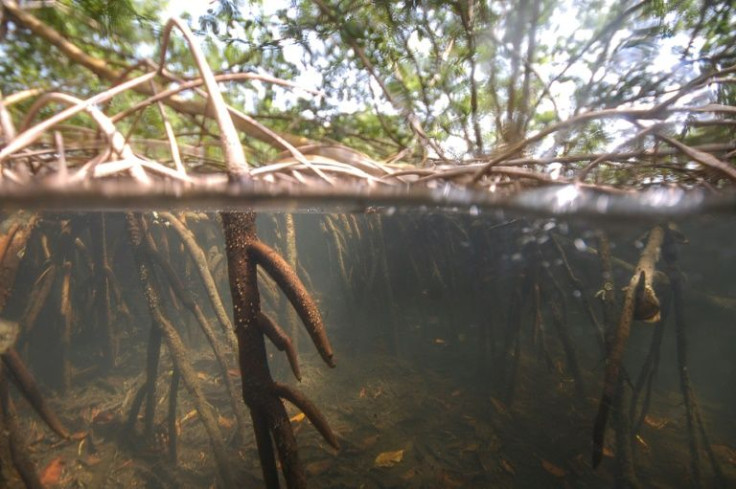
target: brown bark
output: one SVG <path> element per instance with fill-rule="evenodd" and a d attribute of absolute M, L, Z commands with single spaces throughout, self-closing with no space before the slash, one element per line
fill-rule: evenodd
<path fill-rule="evenodd" d="M 329 426 L 327 420 L 317 408 L 305 395 L 289 386 L 278 382 L 274 382 L 274 390 L 278 396 L 289 401 L 301 410 L 329 444 L 335 449 L 339 449 L 339 442 Z"/>
<path fill-rule="evenodd" d="M 61 331 L 59 344 L 61 376 L 61 391 L 63 395 L 71 389 L 72 375 L 72 370 L 69 357 L 70 353 L 71 339 L 71 332 L 73 320 L 73 314 L 70 295 L 71 279 L 71 261 L 64 261 L 62 266 L 63 274 L 61 288 L 60 309 L 63 322 L 61 326 Z"/>
<path fill-rule="evenodd" d="M 288 213 L 284 215 L 284 220 L 285 258 L 293 270 L 298 270 L 298 263 L 296 241 L 296 233 L 293 214 Z M 287 308 L 287 325 L 290 334 L 294 341 L 292 341 L 294 350 L 297 351 L 299 347 L 299 329 L 295 311 L 291 308 Z M 292 370 L 294 366 L 292 363 Z"/>
<path fill-rule="evenodd" d="M 666 234 L 662 252 L 665 262 L 665 270 L 668 276 L 672 292 L 672 301 L 675 323 L 677 358 L 680 386 L 683 397 L 690 455 L 690 476 L 693 487 L 709 487 L 722 488 L 726 487 L 726 481 L 724 475 L 714 451 L 702 417 L 701 412 L 691 380 L 688 362 L 688 353 L 689 349 L 687 335 L 688 325 L 685 320 L 685 311 L 683 283 L 683 275 L 679 265 L 679 254 L 678 245 L 686 241 L 683 236 L 679 236 L 677 231 L 671 225 Z M 700 445 L 710 463 L 714 478 L 711 484 L 706 483 L 704 472 L 701 467 Z"/>
<path fill-rule="evenodd" d="M 285 352 L 293 373 L 297 380 L 301 381 L 301 375 L 298 360 L 297 351 L 291 339 L 280 326 L 276 323 L 265 313 L 261 312 L 258 318 L 258 325 L 261 331 L 274 345 L 279 350 Z"/>
<path fill-rule="evenodd" d="M 337 443 L 324 418 L 315 407 L 300 394 L 273 381 L 268 364 L 264 336 L 266 330 L 283 345 L 284 333 L 268 322 L 260 309 L 260 294 L 258 288 L 257 264 L 261 264 L 285 293 L 303 320 L 313 341 L 328 364 L 332 365 L 332 351 L 326 336 L 318 310 L 294 272 L 280 255 L 258 240 L 256 232 L 255 212 L 223 212 L 222 219 L 225 237 L 229 277 L 233 303 L 235 330 L 238 340 L 243 399 L 251 412 L 265 484 L 268 489 L 279 489 L 277 469 L 273 452 L 274 446 L 278 455 L 287 487 L 291 489 L 302 489 L 306 487 L 306 480 L 303 468 L 299 460 L 297 445 L 281 396 L 305 408 L 305 413 L 327 440 L 333 445 Z M 292 368 L 296 366 L 294 358 Z"/>
<path fill-rule="evenodd" d="M 324 361 L 329 365 L 334 367 L 332 347 L 326 335 L 320 314 L 313 300 L 294 271 L 288 264 L 275 250 L 256 239 L 249 243 L 248 250 L 258 265 L 262 266 L 274 280 L 289 299 L 303 323 Z"/>
<path fill-rule="evenodd" d="M 56 277 L 57 267 L 55 264 L 49 264 L 39 276 L 34 284 L 26 307 L 20 322 L 20 328 L 23 333 L 20 339 L 17 348 L 23 352 L 22 345 L 30 336 L 40 313 L 49 296 Z"/>
<path fill-rule="evenodd" d="M 613 334 L 608 354 L 604 379 L 603 392 L 594 425 L 593 441 L 594 445 L 593 458 L 593 467 L 597 467 L 602 459 L 606 426 L 609 413 L 616 395 L 618 382 L 623 358 L 632 322 L 636 317 L 641 301 L 651 301 L 652 297 L 656 300 L 651 282 L 654 276 L 654 269 L 664 237 L 664 231 L 662 227 L 656 225 L 650 232 L 648 241 L 630 281 L 625 291 L 624 299 L 617 327 Z M 657 299 L 657 307 L 656 316 L 659 316 L 658 307 L 659 303 Z M 604 299 L 607 292 L 604 289 Z"/>
<path fill-rule="evenodd" d="M 147 345 L 146 368 L 146 379 L 142 391 L 146 401 L 145 405 L 144 420 L 144 434 L 146 438 L 152 436 L 155 415 L 156 397 L 156 387 L 161 350 L 162 335 L 160 329 L 154 321 L 152 321 L 149 332 L 149 337 Z M 131 420 L 135 423 L 135 417 Z"/>
<path fill-rule="evenodd" d="M 64 426 L 55 413 L 46 403 L 34 378 L 14 349 L 11 349 L 2 354 L 3 363 L 7 368 L 3 371 L 8 371 L 12 374 L 11 378 L 37 413 L 38 413 L 47 425 L 58 435 L 63 438 L 70 438 L 70 433 Z"/>
<path fill-rule="evenodd" d="M 214 331 L 202 310 L 179 279 L 170 262 L 166 260 L 158 250 L 150 234 L 147 233 L 146 238 L 148 254 L 164 273 L 175 295 L 184 306 L 193 314 L 212 349 L 217 362 L 237 420 L 238 428 L 241 439 L 245 441 L 247 430 L 247 414 L 238 397 L 232 380 L 227 372 L 229 367 L 224 349 L 215 335 Z"/>
<path fill-rule="evenodd" d="M 206 257 L 205 253 L 198 244 L 192 232 L 184 225 L 182 221 L 175 217 L 172 213 L 162 212 L 160 216 L 171 223 L 173 229 L 177 232 L 189 254 L 196 265 L 197 270 L 202 280 L 213 308 L 223 331 L 226 335 L 229 343 L 233 350 L 237 350 L 237 342 L 232 324 L 225 310 L 221 297 L 211 273 Z"/>
<path fill-rule="evenodd" d="M 168 412 L 168 426 L 169 448 L 169 458 L 175 465 L 177 462 L 177 444 L 178 434 L 176 425 L 177 417 L 177 409 L 178 391 L 180 376 L 178 371 L 174 368 L 172 376 L 169 393 Z"/>
<path fill-rule="evenodd" d="M 205 398 L 193 367 L 189 361 L 186 349 L 174 326 L 164 314 L 161 308 L 160 294 L 155 287 L 151 275 L 151 265 L 142 249 L 142 233 L 138 218 L 131 213 L 126 216 L 131 243 L 134 249 L 134 255 L 150 313 L 155 324 L 161 331 L 162 337 L 168 348 L 175 368 L 179 373 L 184 384 L 194 401 L 195 407 L 210 439 L 219 475 L 225 487 L 236 487 L 232 470 L 228 462 L 227 451 L 222 436 L 218 427 L 214 410 Z"/>
<path fill-rule="evenodd" d="M 9 396 L 7 381 L 3 374 L 2 364 L 0 367 L 0 424 L 3 428 L 1 435 L 7 436 L 12 461 L 19 475 L 27 489 L 45 489 L 38 475 L 35 465 L 29 457 L 25 441 L 17 417 L 12 401 Z"/>
<path fill-rule="evenodd" d="M 37 215 L 20 211 L 15 213 L 10 217 L 0 224 L 0 259 L 0 311 L 2 311 L 15 283 L 15 276 L 23 256 L 28 239 L 37 221 Z"/>
<path fill-rule="evenodd" d="M 93 238 L 94 267 L 95 279 L 98 289 L 95 298 L 95 314 L 103 334 L 103 345 L 104 367 L 112 370 L 116 362 L 118 343 L 113 326 L 113 316 L 111 303 L 112 293 L 112 274 L 107 272 L 110 270 L 106 226 L 106 217 L 104 212 L 92 216 L 90 220 L 90 233 Z"/>

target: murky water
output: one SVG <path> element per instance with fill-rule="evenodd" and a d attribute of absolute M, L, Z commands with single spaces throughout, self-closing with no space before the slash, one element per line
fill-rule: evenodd
<path fill-rule="evenodd" d="M 281 213 L 266 210 L 258 214 L 258 236 L 290 262 L 318 305 L 335 353 L 336 369 L 325 366 L 279 287 L 264 272 L 258 276 L 262 307 L 298 345 L 302 382 L 295 381 L 284 353 L 269 345 L 269 363 L 274 378 L 301 390 L 321 410 L 339 440 L 340 450 L 332 449 L 297 408 L 285 402 L 310 488 L 659 487 L 729 487 L 736 484 L 736 285 L 736 215 L 699 212 L 674 220 L 671 214 L 633 220 L 626 211 L 611 221 L 591 212 L 554 218 L 528 212 L 464 207 L 460 213 L 367 206 L 370 212 L 344 214 L 319 212 Z M 45 487 L 169 488 L 217 486 L 220 469 L 192 393 L 178 372 L 166 338 L 152 333 L 152 319 L 122 212 L 4 213 L 3 236 L 16 235 L 33 215 L 37 220 L 22 247 L 12 238 L 3 253 L 15 252 L 19 266 L 14 278 L 3 271 L 6 304 L 1 317 L 21 325 L 14 351 L 36 381 L 43 401 L 71 435 L 63 440 L 33 406 L 13 360 L 4 355 L 4 420 L 19 429 L 0 437 L 2 487 L 23 487 L 10 449 L 23 449 Z M 265 487 L 249 418 L 237 418 L 232 399 L 242 402 L 238 364 L 190 250 L 167 213 L 143 212 L 144 221 L 162 261 L 147 258 L 162 313 L 180 337 L 200 393 L 213 410 L 238 487 Z M 213 212 L 175 214 L 193 234 L 229 316 L 232 312 L 222 226 Z M 641 302 L 646 288 L 634 272 L 657 227 L 662 237 L 650 282 L 660 306 L 660 322 L 632 320 L 627 335 L 617 334 L 627 294 Z M 618 342 L 624 350 L 603 435 L 600 464 L 593 469 L 594 428 L 607 376 L 605 354 Z M 220 364 L 194 313 L 171 284 L 166 262 L 211 328 L 215 342 L 224 353 Z M 598 250 L 610 244 L 610 275 Z"/>

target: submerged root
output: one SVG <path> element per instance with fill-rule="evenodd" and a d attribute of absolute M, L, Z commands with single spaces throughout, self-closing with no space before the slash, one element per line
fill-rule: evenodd
<path fill-rule="evenodd" d="M 678 261 L 677 239 L 672 230 L 668 229 L 663 247 L 663 254 L 666 264 L 666 271 L 671 285 L 673 312 L 675 323 L 676 337 L 677 359 L 680 387 L 685 407 L 685 414 L 688 438 L 688 446 L 690 454 L 690 471 L 693 487 L 704 487 L 703 474 L 701 466 L 701 445 L 706 454 L 715 478 L 713 487 L 721 488 L 725 486 L 725 479 L 721 468 L 714 454 L 710 439 L 704 425 L 690 375 L 688 363 L 688 350 L 687 325 L 684 315 L 683 280 Z"/>
<path fill-rule="evenodd" d="M 33 376 L 14 349 L 11 349 L 2 354 L 2 360 L 7 369 L 12 374 L 11 378 L 34 409 L 54 432 L 62 438 L 67 439 L 72 438 L 69 430 L 65 427 L 56 414 L 47 404 Z"/>
<path fill-rule="evenodd" d="M 624 300 L 616 330 L 609 348 L 604 380 L 603 392 L 594 424 L 592 467 L 597 467 L 602 460 L 606 427 L 610 411 L 616 395 L 618 382 L 624 354 L 631 327 L 632 320 L 635 319 L 638 299 L 636 293 L 651 287 L 651 279 L 654 275 L 654 269 L 664 237 L 664 229 L 660 226 L 654 226 L 649 235 L 649 239 L 627 288 L 625 290 Z"/>
<path fill-rule="evenodd" d="M 312 298 L 287 262 L 272 249 L 257 239 L 254 212 L 224 212 L 222 218 L 226 241 L 229 274 L 238 343 L 241 374 L 243 381 L 243 399 L 250 409 L 263 473 L 267 489 L 277 489 L 279 484 L 274 452 L 275 447 L 287 485 L 291 489 L 302 489 L 306 487 L 306 476 L 299 460 L 295 436 L 281 398 L 288 400 L 300 408 L 329 443 L 337 448 L 338 444 L 324 417 L 315 406 L 300 393 L 273 380 L 268 365 L 264 337 L 268 337 L 279 349 L 286 352 L 295 376 L 300 378 L 295 349 L 289 336 L 260 310 L 257 265 L 261 265 L 286 295 L 303 321 L 310 336 L 325 362 L 334 367 L 331 346 L 326 336 L 320 315 Z"/>
<path fill-rule="evenodd" d="M 180 238 L 190 256 L 196 265 L 196 268 L 201 278 L 211 303 L 222 329 L 225 334 L 232 349 L 237 351 L 237 341 L 235 338 L 233 326 L 226 312 L 219 292 L 209 266 L 205 253 L 197 242 L 192 232 L 186 227 L 182 221 L 175 217 L 172 213 L 167 212 L 163 212 L 159 214 L 169 222 Z"/>
<path fill-rule="evenodd" d="M 274 392 L 280 397 L 289 401 L 301 410 L 324 438 L 333 448 L 339 449 L 339 443 L 335 435 L 330 428 L 326 419 L 315 405 L 305 395 L 285 384 L 277 382 L 273 383 Z"/>
<path fill-rule="evenodd" d="M 23 437 L 14 406 L 9 396 L 7 381 L 3 375 L 3 370 L 0 364 L 0 425 L 3 429 L 0 436 L 7 436 L 12 462 L 24 484 L 29 489 L 45 489 L 36 471 L 36 467 L 29 457 L 25 441 Z"/>
<path fill-rule="evenodd" d="M 164 273 L 175 295 L 184 306 L 194 315 L 214 354 L 234 412 L 237 420 L 238 428 L 241 439 L 245 439 L 246 432 L 247 416 L 245 409 L 237 396 L 237 391 L 228 373 L 229 366 L 224 349 L 220 342 L 216 337 L 213 329 L 203 312 L 190 293 L 184 286 L 169 261 L 167 261 L 157 248 L 150 233 L 146 233 L 146 253 Z"/>
<path fill-rule="evenodd" d="M 262 266 L 274 280 L 286 295 L 297 312 L 324 361 L 334 368 L 333 353 L 332 348 L 326 335 L 321 316 L 314 301 L 294 271 L 284 259 L 274 250 L 267 245 L 258 240 L 254 240 L 248 245 L 248 250 L 253 256 L 258 265 Z"/>
<path fill-rule="evenodd" d="M 258 316 L 258 326 L 262 333 L 281 351 L 285 352 L 293 373 L 297 380 L 301 381 L 302 379 L 298 362 L 298 358 L 296 350 L 291 339 L 280 326 L 273 321 L 269 316 L 262 312 Z"/>
<path fill-rule="evenodd" d="M 153 283 L 151 275 L 151 264 L 142 248 L 143 244 L 140 224 L 137 217 L 130 213 L 126 216 L 130 238 L 134 249 L 134 256 L 138 269 L 140 281 L 148 304 L 149 312 L 155 324 L 154 327 L 160 329 L 162 337 L 168 348 L 174 365 L 188 391 L 193 398 L 195 406 L 211 442 L 214 455 L 218 468 L 218 474 L 226 487 L 235 487 L 235 479 L 229 466 L 227 453 L 223 439 L 217 424 L 217 419 L 211 405 L 206 401 L 194 369 L 188 358 L 186 349 L 177 331 L 163 313 L 159 294 Z"/>

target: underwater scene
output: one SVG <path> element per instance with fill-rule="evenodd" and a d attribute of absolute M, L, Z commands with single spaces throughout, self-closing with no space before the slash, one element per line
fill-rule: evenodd
<path fill-rule="evenodd" d="M 541 0 L 476 1 L 214 0 L 0 0 L 0 489 L 480 489 L 503 488 L 736 489 L 736 30 L 735 1 Z"/>
<path fill-rule="evenodd" d="M 736 256 L 736 217 L 722 212 L 660 222 L 654 219 L 558 218 L 472 208 L 470 213 L 375 207 L 363 213 L 261 212 L 246 222 L 252 241 L 226 249 L 223 231 L 234 217 L 213 212 L 4 212 L 0 232 L 0 349 L 2 353 L 0 487 L 149 488 L 279 487 L 262 465 L 288 469 L 290 452 L 302 463 L 309 488 L 469 488 L 734 487 L 736 483 Z M 253 311 L 259 325 L 233 321 L 233 293 Z M 229 276 L 228 258 L 237 259 L 246 271 L 243 277 Z M 40 486 L 28 484 L 23 467 L 36 464 Z M 275 444 L 279 457 L 260 459 L 258 447 Z M 251 333 L 251 351 L 237 347 Z M 276 435 L 258 429 L 265 418 Z"/>

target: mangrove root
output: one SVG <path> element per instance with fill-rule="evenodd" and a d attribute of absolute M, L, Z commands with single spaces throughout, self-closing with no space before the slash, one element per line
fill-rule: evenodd
<path fill-rule="evenodd" d="M 664 236 L 664 229 L 660 226 L 655 226 L 650 232 L 647 244 L 642 253 L 633 275 L 625 292 L 623 304 L 616 329 L 614 333 L 608 353 L 604 379 L 603 391 L 597 414 L 594 422 L 592 463 L 594 468 L 598 466 L 602 459 L 606 426 L 609 413 L 612 406 L 614 397 L 617 393 L 617 387 L 622 361 L 630 331 L 631 323 L 637 316 L 644 320 L 657 320 L 659 316 L 659 302 L 652 286 L 655 265 L 657 261 Z M 653 305 L 656 300 L 656 311 Z M 610 276 L 605 278 L 610 281 Z"/>
<path fill-rule="evenodd" d="M 306 487 L 306 478 L 299 460 L 295 437 L 281 397 L 293 403 L 302 410 L 330 445 L 338 447 L 336 438 L 319 410 L 300 393 L 272 379 L 268 364 L 264 337 L 268 337 L 280 349 L 286 352 L 295 376 L 300 377 L 295 351 L 288 336 L 277 325 L 261 312 L 257 265 L 261 265 L 285 294 L 302 320 L 306 329 L 324 361 L 330 366 L 334 366 L 332 349 L 326 335 L 320 314 L 314 302 L 292 268 L 280 255 L 259 240 L 256 233 L 255 212 L 222 212 L 222 219 L 225 237 L 229 277 L 233 303 L 235 328 L 238 344 L 243 400 L 250 410 L 264 478 L 267 489 L 280 488 L 274 454 L 274 445 L 287 486 L 291 489 L 302 489 Z"/>
<path fill-rule="evenodd" d="M 140 222 L 137 216 L 129 212 L 126 217 L 130 239 L 134 250 L 134 256 L 139 272 L 139 276 L 153 321 L 154 327 L 160 329 L 162 337 L 168 348 L 175 368 L 179 373 L 184 384 L 194 401 L 195 407 L 202 421 L 211 443 L 215 460 L 218 468 L 218 473 L 225 487 L 235 487 L 235 480 L 228 462 L 228 457 L 224 442 L 218 427 L 214 409 L 205 399 L 194 369 L 188 358 L 185 346 L 175 328 L 163 312 L 159 293 L 153 282 L 151 274 L 152 270 L 150 259 L 144 251 L 143 246 L 143 238 Z"/>

